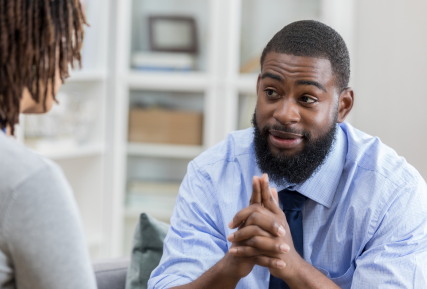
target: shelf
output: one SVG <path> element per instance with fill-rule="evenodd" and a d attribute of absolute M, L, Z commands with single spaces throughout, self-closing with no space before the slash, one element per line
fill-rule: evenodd
<path fill-rule="evenodd" d="M 179 145 L 157 144 L 151 144 L 143 143 L 145 144 L 135 143 L 128 143 L 127 151 L 128 155 L 141 156 L 159 157 L 172 158 L 185 158 L 192 159 L 196 157 L 204 151 L 204 148 L 201 146 Z"/>
<path fill-rule="evenodd" d="M 143 213 L 145 213 L 158 220 L 167 221 L 169 221 L 172 215 L 173 210 L 154 208 L 142 207 L 137 209 L 135 208 L 126 208 L 125 211 L 125 218 L 128 219 L 137 219 Z"/>
<path fill-rule="evenodd" d="M 256 89 L 258 74 L 240 74 L 236 85 L 237 86 L 237 90 L 242 93 L 256 93 Z"/>
<path fill-rule="evenodd" d="M 202 91 L 207 89 L 209 81 L 207 74 L 199 72 L 149 72 L 133 71 L 123 78 L 128 84 L 130 89 L 150 90 L 173 91 Z"/>
<path fill-rule="evenodd" d="M 67 80 L 66 78 L 66 83 L 68 83 L 73 82 L 71 83 L 80 82 L 90 82 L 103 81 L 107 79 L 108 73 L 105 71 L 90 71 L 78 70 L 76 71 L 72 71 L 70 72 L 70 76 Z"/>
<path fill-rule="evenodd" d="M 68 159 L 88 157 L 92 156 L 101 155 L 106 152 L 105 145 L 101 144 L 94 144 L 92 145 L 88 145 L 80 147 L 70 148 L 62 150 L 61 149 L 37 150 L 33 150 L 37 153 L 50 159 L 55 160 L 63 160 Z"/>

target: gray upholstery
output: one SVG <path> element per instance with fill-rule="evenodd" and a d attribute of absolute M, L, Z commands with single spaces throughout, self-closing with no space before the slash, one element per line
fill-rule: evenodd
<path fill-rule="evenodd" d="M 98 289 L 125 289 L 127 270 L 129 266 L 129 259 L 110 259 L 112 260 L 100 261 L 93 264 L 95 274 L 98 287 Z"/>

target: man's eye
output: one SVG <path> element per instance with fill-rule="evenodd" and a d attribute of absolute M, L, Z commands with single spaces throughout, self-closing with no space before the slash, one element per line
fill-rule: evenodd
<path fill-rule="evenodd" d="M 278 93 L 271 89 L 266 89 L 265 92 L 267 96 L 268 97 L 269 97 L 273 98 L 278 96 Z"/>
<path fill-rule="evenodd" d="M 301 99 L 304 103 L 308 103 L 310 104 L 316 102 L 314 99 L 307 96 L 302 96 Z"/>

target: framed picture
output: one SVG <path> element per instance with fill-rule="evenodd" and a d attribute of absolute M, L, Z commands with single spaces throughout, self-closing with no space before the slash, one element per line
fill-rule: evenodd
<path fill-rule="evenodd" d="M 152 51 L 167 52 L 182 52 L 194 54 L 198 54 L 198 46 L 196 26 L 195 19 L 191 17 L 177 16 L 149 16 L 149 32 L 150 48 Z"/>

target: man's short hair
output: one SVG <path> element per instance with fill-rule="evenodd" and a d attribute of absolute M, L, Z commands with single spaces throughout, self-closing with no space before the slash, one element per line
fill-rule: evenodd
<path fill-rule="evenodd" d="M 266 56 L 270 52 L 283 53 L 298 56 L 305 56 L 319 58 L 324 58 L 329 60 L 336 80 L 336 84 L 339 93 L 348 87 L 350 75 L 350 59 L 347 47 L 342 37 L 332 28 L 320 22 L 311 20 L 304 20 L 291 23 L 275 34 L 264 49 L 261 58 L 261 68 Z"/>

